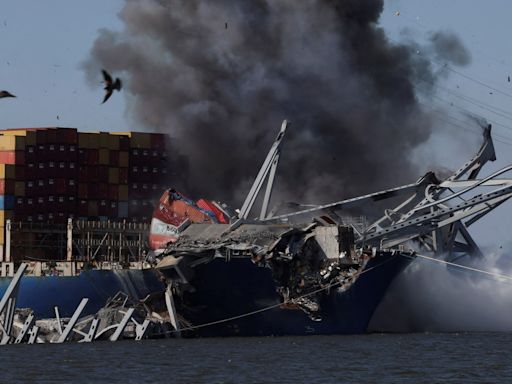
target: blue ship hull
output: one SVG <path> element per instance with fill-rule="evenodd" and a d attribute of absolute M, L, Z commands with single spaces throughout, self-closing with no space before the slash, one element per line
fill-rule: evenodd
<path fill-rule="evenodd" d="M 154 270 L 147 269 L 145 270 L 95 270 L 83 271 L 80 275 L 67 277 L 63 276 L 24 276 L 20 283 L 17 304 L 17 308 L 31 308 L 38 319 L 55 317 L 54 306 L 58 306 L 61 317 L 70 317 L 83 297 L 90 299 L 82 314 L 83 315 L 96 313 L 100 308 L 104 306 L 108 299 L 114 296 L 117 292 L 121 291 L 134 298 L 142 299 L 152 292 L 163 291 L 165 287 Z M 5 277 L 0 279 L 0 296 L 4 293 L 12 279 Z"/>
<path fill-rule="evenodd" d="M 248 259 L 233 259 L 228 262 L 219 259 L 195 267 L 195 276 L 192 282 L 195 292 L 185 292 L 175 298 L 179 315 L 195 328 L 184 336 L 249 336 L 327 334 L 354 334 L 366 332 L 371 317 L 393 279 L 410 263 L 410 259 L 399 255 L 381 254 L 368 262 L 363 272 L 350 288 L 342 292 L 334 288 L 321 299 L 321 321 L 313 321 L 302 309 L 279 306 L 282 300 L 276 291 L 276 285 L 270 269 L 256 266 Z M 53 276 L 38 277 L 25 275 L 21 280 L 17 308 L 32 308 L 38 319 L 54 317 L 54 306 L 58 306 L 61 316 L 70 317 L 82 298 L 86 297 L 90 299 L 82 315 L 95 313 L 120 290 L 132 297 L 142 299 L 151 293 L 163 291 L 166 287 L 155 270 L 90 270 L 73 277 Z M 0 278 L 0 295 L 6 290 L 12 278 Z M 212 322 L 220 323 L 203 326 Z"/>
<path fill-rule="evenodd" d="M 370 319 L 392 281 L 412 260 L 398 254 L 382 253 L 367 263 L 363 273 L 359 276 L 354 284 L 345 291 L 340 291 L 333 287 L 321 300 L 321 321 L 312 320 L 300 307 L 291 309 L 278 305 L 283 301 L 276 291 L 276 286 L 270 269 L 256 266 L 248 259 L 232 259 L 228 262 L 220 259 L 195 267 L 195 276 L 191 282 L 195 290 L 191 292 L 183 292 L 182 296 L 176 298 L 177 312 L 191 324 L 195 335 L 200 336 L 255 336 L 278 335 L 333 334 L 357 334 L 366 332 Z"/>

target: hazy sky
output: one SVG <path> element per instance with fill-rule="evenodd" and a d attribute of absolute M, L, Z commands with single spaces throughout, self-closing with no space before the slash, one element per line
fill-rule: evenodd
<path fill-rule="evenodd" d="M 0 103 L 0 128 L 47 126 L 75 127 L 85 131 L 113 130 L 121 131 L 142 129 L 124 115 L 130 100 L 126 93 L 115 93 L 107 103 L 102 106 L 103 93 L 100 72 L 95 85 L 87 84 L 81 64 L 87 59 L 98 30 L 104 28 L 117 30 L 124 28 L 117 15 L 124 4 L 122 0 L 96 0 L 80 1 L 58 0 L 20 0 L 14 1 L 0 0 L 0 89 L 5 89 L 19 96 L 15 99 L 3 99 Z M 393 41 L 414 40 L 421 45 L 427 41 L 433 32 L 441 30 L 455 32 L 470 52 L 473 59 L 468 66 L 449 71 L 446 79 L 441 81 L 437 94 L 432 99 L 424 101 L 429 109 L 443 107 L 448 110 L 448 117 L 442 114 L 438 123 L 445 125 L 448 136 L 433 137 L 428 145 L 437 147 L 436 156 L 449 167 L 454 168 L 474 152 L 480 140 L 477 125 L 468 126 L 460 116 L 468 111 L 493 122 L 498 160 L 493 168 L 501 167 L 512 162 L 512 111 L 512 83 L 506 78 L 512 75 L 512 46 L 509 38 L 512 3 L 506 0 L 477 1 L 473 0 L 387 0 L 380 23 Z M 493 243 L 508 240 L 512 218 L 512 207 L 510 202 L 483 224 L 488 229 L 478 228 L 477 236 L 481 241 Z M 418 162 L 427 162 L 432 150 L 417 153 Z M 433 61 L 432 66 L 441 68 L 442 63 Z M 417 54 L 428 55 L 419 48 Z"/>

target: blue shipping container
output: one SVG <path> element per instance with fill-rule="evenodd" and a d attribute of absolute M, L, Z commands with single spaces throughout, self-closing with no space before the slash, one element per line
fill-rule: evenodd
<path fill-rule="evenodd" d="M 121 218 L 127 218 L 128 216 L 128 202 L 119 202 L 118 205 L 118 217 Z"/>
<path fill-rule="evenodd" d="M 0 195 L 0 209 L 3 210 L 10 210 L 14 209 L 15 201 L 15 196 L 11 195 Z"/>

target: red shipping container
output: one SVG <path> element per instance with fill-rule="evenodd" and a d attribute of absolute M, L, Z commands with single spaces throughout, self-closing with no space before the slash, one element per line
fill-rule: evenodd
<path fill-rule="evenodd" d="M 87 167 L 87 178 L 86 182 L 90 183 L 93 182 L 99 182 L 98 167 L 99 166 L 89 165 Z"/>
<path fill-rule="evenodd" d="M 15 214 L 23 214 L 27 212 L 26 199 L 27 198 L 22 197 L 18 197 L 15 199 L 15 203 L 14 210 Z"/>
<path fill-rule="evenodd" d="M 37 182 L 33 180 L 29 180 L 25 182 L 25 193 L 27 197 L 31 197 L 35 196 L 35 192 L 36 190 L 35 186 L 37 185 Z"/>
<path fill-rule="evenodd" d="M 103 182 L 108 183 L 109 177 L 109 167 L 105 165 L 102 165 L 97 167 L 97 170 L 99 182 Z"/>
<path fill-rule="evenodd" d="M 88 197 L 88 185 L 85 183 L 79 183 L 78 188 L 78 197 L 81 199 L 87 199 Z"/>
<path fill-rule="evenodd" d="M 38 129 L 36 132 L 36 141 L 38 145 L 41 144 L 46 144 L 47 140 L 47 136 L 46 129 Z"/>
<path fill-rule="evenodd" d="M 79 168 L 78 175 L 78 179 L 80 183 L 87 182 L 88 180 L 88 167 L 84 166 L 80 166 Z"/>
<path fill-rule="evenodd" d="M 16 180 L 21 181 L 25 180 L 25 166 L 23 165 L 15 165 L 15 174 Z"/>
<path fill-rule="evenodd" d="M 57 130 L 53 128 L 49 128 L 46 132 L 46 143 L 49 144 L 56 144 L 57 142 Z"/>
<path fill-rule="evenodd" d="M 119 164 L 119 151 L 115 150 L 110 150 L 109 153 L 109 165 L 114 166 L 118 166 Z"/>
<path fill-rule="evenodd" d="M 98 195 L 99 199 L 108 199 L 109 194 L 109 190 L 108 186 L 110 186 L 106 183 L 99 183 L 97 184 L 98 188 Z"/>
<path fill-rule="evenodd" d="M 120 151 L 127 151 L 129 150 L 130 142 L 128 137 L 126 136 L 122 136 L 122 134 L 119 138 L 120 147 Z"/>
<path fill-rule="evenodd" d="M 67 187 L 67 179 L 59 178 L 57 179 L 55 179 L 54 189 L 55 193 L 59 195 L 63 195 L 66 193 Z"/>
<path fill-rule="evenodd" d="M 84 217 L 88 215 L 88 201 L 86 200 L 80 199 L 78 203 L 78 209 L 77 207 L 78 215 L 80 216 L 84 216 Z"/>
<path fill-rule="evenodd" d="M 165 143 L 166 135 L 157 133 L 151 133 L 150 137 L 151 147 L 153 149 L 165 150 Z"/>
<path fill-rule="evenodd" d="M 78 159 L 80 164 L 83 165 L 87 163 L 87 150 L 82 148 L 80 148 L 78 152 Z"/>
<path fill-rule="evenodd" d="M 25 163 L 25 152 L 23 151 L 0 151 L 0 164 L 15 164 L 24 165 Z"/>
<path fill-rule="evenodd" d="M 37 160 L 37 156 L 36 152 L 37 150 L 37 146 L 26 146 L 25 151 L 25 158 L 27 163 L 30 162 L 34 162 Z"/>
<path fill-rule="evenodd" d="M 87 164 L 92 165 L 97 165 L 99 162 L 99 150 L 97 149 L 87 149 Z"/>
<path fill-rule="evenodd" d="M 72 128 L 58 128 L 56 129 L 57 133 L 57 141 L 58 143 L 67 144 L 77 144 L 78 138 L 78 133 L 76 129 Z"/>
<path fill-rule="evenodd" d="M 30 180 L 36 178 L 38 173 L 37 171 L 36 164 L 34 163 L 30 163 L 25 166 L 25 176 L 26 180 Z"/>
<path fill-rule="evenodd" d="M 66 189 L 66 195 L 69 196 L 76 197 L 78 193 L 78 187 L 76 184 L 72 185 L 69 184 L 69 180 Z"/>
<path fill-rule="evenodd" d="M 90 199 L 98 199 L 99 194 L 98 191 L 98 184 L 96 183 L 90 183 L 85 185 L 87 185 L 87 198 Z"/>
<path fill-rule="evenodd" d="M 119 191 L 118 185 L 114 184 L 109 184 L 108 186 L 109 190 L 109 194 L 108 195 L 110 200 L 116 200 L 118 199 Z"/>
<path fill-rule="evenodd" d="M 128 168 L 119 168 L 119 183 L 122 184 L 128 184 Z"/>

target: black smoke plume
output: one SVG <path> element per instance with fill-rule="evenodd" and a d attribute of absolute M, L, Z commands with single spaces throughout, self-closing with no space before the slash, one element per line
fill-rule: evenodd
<path fill-rule="evenodd" d="M 129 112 L 138 124 L 149 130 L 165 132 L 175 139 L 172 150 L 188 156 L 188 167 L 173 170 L 174 175 L 187 173 L 186 194 L 203 196 L 239 204 L 248 189 L 284 118 L 293 121 L 284 145 L 276 188 L 278 197 L 303 202 L 325 202 L 417 180 L 418 173 L 409 157 L 413 150 L 428 139 L 433 129 L 429 118 L 417 101 L 413 84 L 416 78 L 435 78 L 429 62 L 403 44 L 390 42 L 377 23 L 383 8 L 383 0 L 259 0 L 245 1 L 153 0 L 133 1 L 127 0 L 120 14 L 126 28 L 121 33 L 102 29 L 93 47 L 91 58 L 85 65 L 89 79 L 96 79 L 101 67 L 123 77 L 129 97 Z"/>

